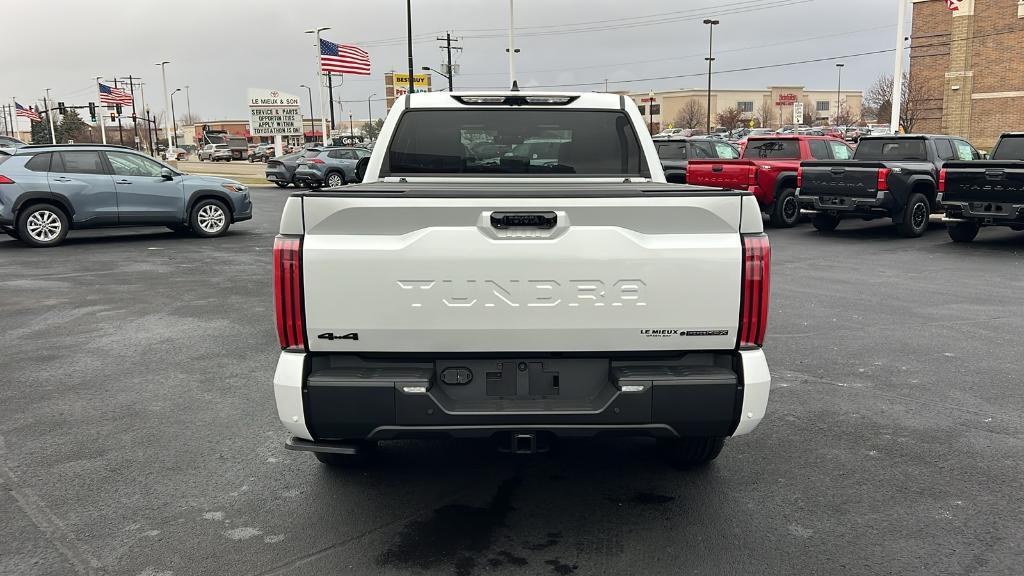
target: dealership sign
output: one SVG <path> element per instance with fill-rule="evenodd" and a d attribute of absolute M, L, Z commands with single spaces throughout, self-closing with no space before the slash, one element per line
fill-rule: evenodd
<path fill-rule="evenodd" d="M 797 100 L 797 94 L 780 94 L 776 101 L 776 105 L 782 106 L 791 105 L 795 104 Z"/>
<path fill-rule="evenodd" d="M 298 97 L 275 90 L 257 89 L 248 89 L 248 104 L 250 112 L 249 128 L 251 136 L 303 136 L 303 121 L 300 111 L 300 102 Z"/>

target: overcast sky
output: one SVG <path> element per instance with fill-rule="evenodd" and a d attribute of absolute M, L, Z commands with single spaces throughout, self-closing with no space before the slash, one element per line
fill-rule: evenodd
<path fill-rule="evenodd" d="M 79 106 L 96 99 L 92 77 L 142 76 L 148 105 L 156 111 L 163 110 L 158 61 L 167 59 L 168 90 L 190 85 L 192 112 L 205 119 L 245 118 L 247 87 L 273 88 L 301 96 L 305 111 L 308 97 L 298 85 L 315 82 L 315 48 L 305 28 L 331 26 L 323 36 L 331 41 L 361 44 L 372 54 L 373 75 L 368 77 L 347 76 L 334 98 L 363 101 L 344 103 L 344 118 L 350 109 L 356 118 L 366 118 L 366 99 L 372 92 L 383 98 L 383 72 L 407 69 L 405 41 L 405 3 L 401 0 L 134 0 L 112 4 L 79 0 L 33 0 L 2 2 L 4 49 L 0 51 L 0 97 L 27 103 L 40 98 L 47 87 L 55 98 Z M 723 71 L 893 48 L 897 3 L 891 0 L 578 0 L 515 0 L 519 75 L 522 86 L 591 83 L 562 90 L 601 90 L 607 77 L 610 89 L 639 91 L 706 86 L 707 16 L 721 20 L 714 37 L 716 71 Z M 462 38 L 455 88 L 506 88 L 508 0 L 412 0 L 415 66 L 441 67 L 442 53 L 434 37 L 449 29 Z M 836 60 L 741 72 L 715 72 L 717 88 L 758 88 L 775 84 L 797 84 L 812 89 L 836 89 Z M 865 89 L 881 73 L 891 73 L 893 53 L 844 58 L 843 88 Z M 176 113 L 182 114 L 186 104 L 182 94 L 175 98 Z M 384 114 L 383 101 L 373 102 L 374 117 Z M 446 82 L 435 74 L 435 87 Z"/>

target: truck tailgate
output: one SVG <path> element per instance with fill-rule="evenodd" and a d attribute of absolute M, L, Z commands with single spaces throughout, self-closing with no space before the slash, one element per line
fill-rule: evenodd
<path fill-rule="evenodd" d="M 877 162 L 857 162 L 853 161 L 823 162 L 806 161 L 801 163 L 802 179 L 800 196 L 819 196 L 869 198 L 875 198 L 878 191 L 878 175 L 880 169 L 885 168 L 884 164 Z"/>
<path fill-rule="evenodd" d="M 739 235 L 741 194 L 724 192 L 615 197 L 611 194 L 550 196 L 450 193 L 443 197 L 441 187 L 435 193 L 411 194 L 310 193 L 302 196 L 305 228 L 302 250 L 306 326 L 310 351 L 379 352 L 472 352 L 583 351 L 594 352 L 727 349 L 735 347 L 741 284 L 741 240 Z M 349 189 L 373 189 L 371 184 Z"/>
<path fill-rule="evenodd" d="M 694 159 L 689 162 L 687 170 L 687 180 L 689 184 L 724 188 L 736 190 L 746 190 L 752 182 L 750 172 L 754 164 L 751 160 L 743 159 L 717 160 L 704 160 Z"/>
<path fill-rule="evenodd" d="M 1024 204 L 1024 161 L 1008 161 L 988 160 L 982 161 L 948 162 L 944 165 L 945 179 L 944 202 L 990 202 Z"/>

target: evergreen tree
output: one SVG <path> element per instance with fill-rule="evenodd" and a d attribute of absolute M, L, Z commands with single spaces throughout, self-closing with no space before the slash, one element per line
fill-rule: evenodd
<path fill-rule="evenodd" d="M 31 144 L 51 144 L 51 136 L 45 116 L 43 121 L 31 123 Z"/>
<path fill-rule="evenodd" d="M 92 130 L 90 126 L 83 121 L 77 110 L 69 108 L 55 129 L 57 142 L 64 145 L 70 140 L 77 143 L 92 142 Z"/>

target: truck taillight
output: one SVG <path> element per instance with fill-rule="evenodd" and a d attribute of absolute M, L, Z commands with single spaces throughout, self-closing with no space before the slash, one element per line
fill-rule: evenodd
<path fill-rule="evenodd" d="M 801 188 L 802 186 L 802 178 L 803 176 L 802 171 L 802 167 L 798 167 L 797 174 L 797 188 Z"/>
<path fill-rule="evenodd" d="M 274 273 L 274 296 L 277 326 L 280 345 L 283 350 L 305 351 L 305 336 L 303 318 L 302 273 L 301 260 L 301 239 L 293 237 L 276 237 L 273 251 Z"/>
<path fill-rule="evenodd" d="M 757 166 L 752 165 L 748 167 L 748 186 L 753 186 L 757 185 Z"/>
<path fill-rule="evenodd" d="M 877 191 L 888 191 L 887 179 L 891 169 L 886 168 L 878 169 L 877 178 Z"/>
<path fill-rule="evenodd" d="M 754 346 L 759 347 L 763 345 L 766 328 L 770 290 L 770 270 L 771 250 L 768 237 L 764 234 L 742 235 L 743 251 L 742 290 L 740 308 L 740 315 L 738 345 L 741 348 Z"/>
<path fill-rule="evenodd" d="M 938 180 L 938 192 L 942 193 L 945 192 L 946 186 L 947 170 L 944 168 L 940 170 Z"/>

